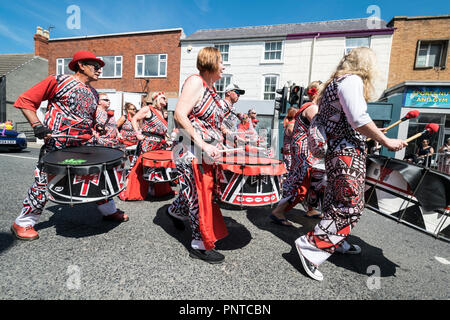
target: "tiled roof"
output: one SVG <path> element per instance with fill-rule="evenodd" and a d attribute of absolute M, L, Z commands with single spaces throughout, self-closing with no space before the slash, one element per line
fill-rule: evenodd
<path fill-rule="evenodd" d="M 312 22 L 289 24 L 272 25 L 245 27 L 218 29 L 207 29 L 199 30 L 182 40 L 183 42 L 188 41 L 214 40 L 243 39 L 269 37 L 285 37 L 290 34 L 320 32 L 325 32 L 363 30 L 373 30 L 371 21 L 367 18 L 363 18 L 359 19 L 355 19 L 339 20 Z M 386 28 L 386 21 L 380 19 L 379 29 L 383 29 Z"/>
<path fill-rule="evenodd" d="M 0 76 L 2 76 L 25 64 L 33 59 L 34 59 L 34 54 L 30 53 L 26 53 L 24 54 L 0 54 Z"/>

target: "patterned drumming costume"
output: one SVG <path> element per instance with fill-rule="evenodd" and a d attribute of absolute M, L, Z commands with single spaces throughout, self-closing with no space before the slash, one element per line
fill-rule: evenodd
<path fill-rule="evenodd" d="M 173 149 L 173 157 L 180 175 L 179 179 L 180 187 L 180 192 L 178 196 L 169 208 L 170 212 L 181 217 L 189 216 L 192 232 L 192 242 L 191 244 L 194 249 L 209 250 L 215 247 L 213 242 L 205 243 L 204 235 L 201 231 L 200 223 L 202 211 L 206 208 L 201 208 L 199 198 L 212 197 L 212 193 L 219 197 L 219 187 L 218 183 L 212 186 L 212 190 L 205 190 L 197 183 L 196 178 L 195 171 L 199 170 L 206 176 L 212 177 L 213 180 L 219 181 L 220 173 L 217 166 L 210 164 L 205 159 L 201 159 L 200 150 L 195 150 L 195 146 L 188 145 L 187 137 L 182 137 L 183 141 L 175 145 Z M 201 101 L 195 106 L 189 115 L 189 119 L 194 129 L 203 139 L 207 143 L 214 144 L 222 141 L 222 135 L 220 131 L 220 125 L 223 119 L 226 110 L 215 90 L 210 88 L 202 78 L 204 90 Z M 215 203 L 214 206 L 218 207 Z"/>
<path fill-rule="evenodd" d="M 326 88 L 321 99 L 319 115 L 326 124 L 327 148 L 325 159 L 326 174 L 328 178 L 323 207 L 324 218 L 316 225 L 315 230 L 296 240 L 296 244 L 301 250 L 304 257 L 317 266 L 324 262 L 343 242 L 347 237 L 352 229 L 359 220 L 364 208 L 364 196 L 366 163 L 365 142 L 365 137 L 351 127 L 338 95 L 339 86 L 348 75 L 334 80 Z M 362 88 L 362 82 L 359 78 L 360 83 Z M 354 75 L 350 77 L 360 77 Z"/>
<path fill-rule="evenodd" d="M 290 205 L 285 209 L 287 211 L 306 198 L 310 206 L 317 207 L 323 195 L 322 181 L 324 178 L 324 172 L 311 167 L 318 162 L 317 158 L 313 157 L 308 148 L 307 139 L 307 135 L 309 124 L 309 120 L 301 113 L 313 104 L 311 103 L 306 103 L 299 109 L 294 118 L 295 122 L 291 140 L 291 168 L 283 185 L 282 201 L 289 201 Z M 311 176 L 314 176 L 314 183 L 311 185 Z"/>
<path fill-rule="evenodd" d="M 50 76 L 19 96 L 14 107 L 26 109 L 35 110 L 39 108 L 41 101 L 48 100 L 48 110 L 45 115 L 44 124 L 56 134 L 75 135 L 91 134 L 91 128 L 93 128 L 95 123 L 95 117 L 98 101 L 98 95 L 95 89 L 89 85 L 84 84 L 71 75 L 61 75 L 57 76 Z M 62 149 L 67 147 L 85 145 L 92 145 L 94 141 L 77 140 L 69 138 L 51 138 L 45 142 L 41 149 L 38 163 L 35 169 L 35 181 L 28 191 L 26 197 L 23 202 L 23 207 L 19 216 L 16 220 L 16 224 L 20 226 L 34 226 L 37 222 L 48 200 L 46 193 L 47 189 L 47 174 L 42 171 L 42 164 L 40 161 L 44 155 L 52 151 Z M 105 213 L 110 214 L 116 212 L 114 205 L 109 211 L 114 211 Z"/>
<path fill-rule="evenodd" d="M 116 122 L 114 115 L 110 116 L 108 115 L 107 111 L 100 108 L 98 108 L 96 112 L 96 123 L 105 123 L 104 127 L 105 133 L 97 138 L 95 139 L 95 143 L 103 146 L 110 147 L 119 148 L 123 149 L 125 147 L 118 141 L 118 132 Z"/>
<path fill-rule="evenodd" d="M 292 152 L 291 147 L 293 134 L 292 132 L 291 136 L 287 135 L 285 130 L 283 142 L 283 161 L 285 165 L 288 172 L 293 168 L 292 165 Z M 285 127 L 286 130 L 287 126 L 295 123 L 295 119 L 293 119 L 287 123 Z"/>
<path fill-rule="evenodd" d="M 132 128 L 131 118 L 129 114 L 126 115 L 126 120 L 121 127 L 120 133 L 122 137 L 124 144 L 129 145 L 137 144 L 138 142 L 133 127 Z"/>
<path fill-rule="evenodd" d="M 158 150 L 167 148 L 166 139 L 166 135 L 168 128 L 167 122 L 163 118 L 156 115 L 156 110 L 152 107 L 150 110 L 152 111 L 152 115 L 148 118 L 143 119 L 142 133 L 146 138 L 139 144 L 138 149 L 138 154 L 147 152 L 153 150 Z"/>

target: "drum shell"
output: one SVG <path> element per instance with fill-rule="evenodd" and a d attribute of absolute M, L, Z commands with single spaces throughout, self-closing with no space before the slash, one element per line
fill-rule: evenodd
<path fill-rule="evenodd" d="M 84 165 L 65 165 L 59 164 L 51 156 L 44 156 L 42 160 L 43 167 L 43 171 L 47 173 L 49 199 L 54 202 L 62 204 L 76 204 L 94 202 L 105 200 L 118 194 L 125 188 L 125 182 L 124 165 L 125 159 L 122 151 L 115 149 L 107 148 L 112 155 L 109 161 L 100 164 Z M 84 147 L 84 149 L 79 149 L 71 148 L 68 152 L 89 151 L 90 153 L 101 152 L 106 147 Z M 57 150 L 56 152 L 64 152 L 64 150 Z"/>
<path fill-rule="evenodd" d="M 281 198 L 281 183 L 280 176 L 286 172 L 283 163 L 278 160 L 270 159 L 271 164 L 267 163 L 262 164 L 261 158 L 246 157 L 246 163 L 239 163 L 240 159 L 235 163 L 231 164 L 230 163 L 222 164 L 222 177 L 220 183 L 221 197 L 221 201 L 228 204 L 254 207 L 271 205 L 277 203 Z"/>
<path fill-rule="evenodd" d="M 179 176 L 175 163 L 172 159 L 172 154 L 171 150 L 154 150 L 146 153 L 142 155 L 143 169 L 143 179 L 147 181 L 155 183 L 159 183 L 170 182 L 176 180 Z"/>

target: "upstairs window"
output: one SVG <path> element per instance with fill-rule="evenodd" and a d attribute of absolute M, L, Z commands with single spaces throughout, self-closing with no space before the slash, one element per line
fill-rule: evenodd
<path fill-rule="evenodd" d="M 136 68 L 135 77 L 167 77 L 167 60 L 168 58 L 167 54 L 147 54 L 145 55 L 136 55 Z"/>
<path fill-rule="evenodd" d="M 370 37 L 348 37 L 350 38 L 346 38 L 345 49 L 345 54 L 347 54 L 353 49 L 359 47 L 366 47 L 370 48 Z"/>
<path fill-rule="evenodd" d="M 121 78 L 122 76 L 122 60 L 123 62 L 122 56 L 106 56 L 102 57 L 97 57 L 100 59 L 104 61 L 105 65 L 102 69 L 102 74 L 101 72 L 100 78 Z"/>
<path fill-rule="evenodd" d="M 416 57 L 415 68 L 431 68 L 436 67 L 445 68 L 446 64 L 447 56 L 448 44 L 448 40 L 440 41 L 431 41 L 419 40 L 417 48 L 417 53 Z"/>
<path fill-rule="evenodd" d="M 265 42 L 264 59 L 266 61 L 281 61 L 282 53 L 282 43 L 281 41 L 278 41 L 274 42 Z"/>
<path fill-rule="evenodd" d="M 74 74 L 74 72 L 68 68 L 68 65 L 72 59 L 73 58 L 59 58 L 57 59 L 56 60 L 56 73 L 57 75 L 61 75 L 63 74 L 65 75 Z"/>
<path fill-rule="evenodd" d="M 222 58 L 222 62 L 224 63 L 229 62 L 229 44 L 216 44 L 215 47 L 216 48 L 221 52 Z"/>

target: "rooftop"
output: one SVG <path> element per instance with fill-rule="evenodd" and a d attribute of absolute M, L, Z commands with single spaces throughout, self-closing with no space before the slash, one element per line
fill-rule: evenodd
<path fill-rule="evenodd" d="M 373 28 L 372 20 L 368 18 L 362 18 L 360 19 L 356 19 L 336 20 L 300 23 L 273 25 L 257 26 L 217 29 L 205 29 L 199 30 L 182 40 L 183 41 L 221 40 L 258 38 L 275 37 L 285 37 L 290 34 L 311 33 L 361 31 L 369 31 L 374 30 L 387 29 L 386 25 L 387 25 L 386 21 L 380 19 L 379 28 Z"/>
<path fill-rule="evenodd" d="M 6 75 L 7 74 L 25 64 L 34 59 L 35 57 L 33 53 L 26 53 L 24 54 L 0 54 L 0 76 Z"/>

